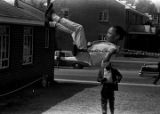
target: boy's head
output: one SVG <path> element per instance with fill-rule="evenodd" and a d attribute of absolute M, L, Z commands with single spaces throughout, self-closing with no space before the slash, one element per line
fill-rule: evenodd
<path fill-rule="evenodd" d="M 104 68 L 105 66 L 106 70 L 110 70 L 111 68 L 111 63 L 109 62 L 105 63 L 104 64 Z"/>

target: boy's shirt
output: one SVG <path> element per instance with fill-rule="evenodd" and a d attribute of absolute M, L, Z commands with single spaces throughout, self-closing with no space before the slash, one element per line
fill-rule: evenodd
<path fill-rule="evenodd" d="M 107 76 L 108 75 L 108 77 L 106 78 L 113 77 L 111 78 L 113 83 L 116 82 L 118 82 L 118 84 L 121 80 L 123 76 L 121 74 L 117 69 L 113 68 L 112 69 L 111 71 L 110 69 L 111 73 L 110 71 L 111 76 L 110 74 L 109 76 L 106 71 L 106 75 L 104 72 L 105 72 L 104 69 L 105 68 L 103 68 L 99 70 L 97 80 L 98 82 L 102 82 L 102 80 L 104 80 L 105 75 Z"/>
<path fill-rule="evenodd" d="M 105 87 L 109 87 L 107 86 L 112 85 L 112 89 L 110 90 L 118 91 L 118 83 L 121 81 L 122 77 L 121 73 L 116 69 L 114 68 L 110 68 L 113 69 L 109 71 L 111 71 L 108 75 L 108 72 L 104 73 L 105 71 L 103 70 L 105 70 L 103 67 L 101 70 L 100 68 L 97 79 L 98 82 L 101 82 L 101 85 L 102 83 Z M 108 83 L 107 81 L 107 77 L 109 81 L 110 80 Z M 106 78 L 106 79 L 104 78 L 105 76 Z M 110 82 L 112 83 L 109 83 Z"/>

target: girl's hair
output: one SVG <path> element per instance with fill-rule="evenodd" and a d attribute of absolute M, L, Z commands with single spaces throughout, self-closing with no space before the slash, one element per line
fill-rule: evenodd
<path fill-rule="evenodd" d="M 114 26 L 112 27 L 116 29 L 116 33 L 120 35 L 120 38 L 118 39 L 122 40 L 123 40 L 123 39 L 126 34 L 125 30 L 120 26 Z"/>

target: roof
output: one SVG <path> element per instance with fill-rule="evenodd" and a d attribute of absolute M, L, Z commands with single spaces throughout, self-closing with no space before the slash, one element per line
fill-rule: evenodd
<path fill-rule="evenodd" d="M 41 20 L 42 21 L 44 21 L 44 12 L 43 12 L 40 10 L 36 8 L 31 5 L 19 0 L 18 0 L 18 4 L 21 8 L 25 9 L 25 12 L 35 16 L 37 18 Z"/>
<path fill-rule="evenodd" d="M 39 11 L 41 10 L 36 9 L 33 7 L 29 5 L 24 3 L 24 2 L 19 1 L 19 7 L 13 6 L 2 0 L 0 0 L 0 23 L 10 23 L 25 24 L 39 25 L 43 25 L 44 19 L 43 12 Z"/>
<path fill-rule="evenodd" d="M 143 13 L 139 11 L 134 8 L 132 8 L 134 7 L 127 4 L 122 1 L 118 0 L 116 0 L 118 3 L 124 6 L 126 10 L 130 10 L 136 13 L 146 17 L 149 18 L 148 16 Z"/>

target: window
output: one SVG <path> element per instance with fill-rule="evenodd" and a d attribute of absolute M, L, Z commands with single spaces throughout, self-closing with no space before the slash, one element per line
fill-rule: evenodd
<path fill-rule="evenodd" d="M 45 31 L 45 48 L 49 48 L 49 28 L 46 28 Z"/>
<path fill-rule="evenodd" d="M 129 20 L 129 24 L 133 25 L 136 24 L 136 16 L 133 12 L 129 12 L 128 16 L 129 16 L 128 20 L 129 18 L 128 22 Z"/>
<path fill-rule="evenodd" d="M 101 33 L 97 36 L 100 38 L 97 39 L 102 40 L 107 40 L 106 37 L 106 33 Z"/>
<path fill-rule="evenodd" d="M 103 10 L 105 11 L 101 11 L 99 14 L 99 21 L 102 22 L 108 22 L 109 20 L 109 11 L 107 10 Z"/>
<path fill-rule="evenodd" d="M 33 29 L 30 27 L 24 27 L 24 32 L 23 47 L 23 65 L 30 64 L 32 64 L 33 60 Z"/>
<path fill-rule="evenodd" d="M 10 28 L 7 26 L 0 26 L 0 69 L 8 68 L 9 66 L 9 52 L 10 38 Z"/>
<path fill-rule="evenodd" d="M 158 19 L 159 19 L 158 15 L 153 15 L 153 22 L 154 24 L 158 24 Z"/>
<path fill-rule="evenodd" d="M 143 24 L 143 16 L 139 15 L 137 15 L 136 18 L 136 24 L 140 24 L 138 25 Z"/>
<path fill-rule="evenodd" d="M 69 9 L 68 8 L 64 8 L 62 9 L 61 10 L 62 14 L 64 18 L 69 18 Z"/>

